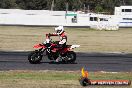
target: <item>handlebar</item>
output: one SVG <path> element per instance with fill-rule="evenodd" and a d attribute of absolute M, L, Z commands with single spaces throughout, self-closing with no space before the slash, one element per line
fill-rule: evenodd
<path fill-rule="evenodd" d="M 52 33 L 48 33 L 47 35 L 46 33 L 46 38 L 50 38 L 50 36 L 59 36 L 55 33 L 50 34 Z"/>

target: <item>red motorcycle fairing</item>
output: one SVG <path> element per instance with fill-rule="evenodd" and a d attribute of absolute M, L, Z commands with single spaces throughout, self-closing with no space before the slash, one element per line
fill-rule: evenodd
<path fill-rule="evenodd" d="M 36 44 L 36 46 L 35 44 L 33 48 L 37 48 L 35 49 L 41 48 L 45 48 L 47 47 L 42 44 Z"/>
<path fill-rule="evenodd" d="M 57 45 L 58 44 L 51 43 L 52 48 L 53 47 Z"/>
<path fill-rule="evenodd" d="M 67 51 L 71 51 L 70 46 L 71 48 L 71 45 L 67 45 L 65 48 L 61 49 L 60 53 L 61 52 L 63 54 L 67 52 Z"/>

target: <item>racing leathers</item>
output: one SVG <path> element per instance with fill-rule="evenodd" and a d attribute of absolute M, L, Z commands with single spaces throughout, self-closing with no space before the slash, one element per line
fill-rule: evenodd
<path fill-rule="evenodd" d="M 65 31 L 64 31 L 59 35 L 57 33 L 53 33 L 49 35 L 52 36 L 59 36 L 59 40 L 60 39 L 58 42 L 57 46 L 55 47 L 60 48 L 64 48 L 66 46 L 67 38 Z"/>

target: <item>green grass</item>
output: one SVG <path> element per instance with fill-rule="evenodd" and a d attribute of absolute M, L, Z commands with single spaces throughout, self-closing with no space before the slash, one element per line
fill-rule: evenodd
<path fill-rule="evenodd" d="M 21 88 L 50 88 L 48 87 L 53 88 L 69 88 L 67 87 L 74 88 L 79 88 L 82 86 L 79 83 L 78 79 L 80 78 L 81 72 L 77 71 L 75 72 L 71 72 L 65 71 L 66 72 L 61 71 L 8 71 L 4 72 L 0 72 L 0 88 L 18 88 L 16 87 Z M 111 73 L 94 72 L 90 72 L 89 74 L 89 78 L 93 80 L 96 79 L 117 79 L 121 80 L 125 79 L 128 80 L 132 80 L 132 74 L 131 72 L 127 72 Z M 112 87 L 104 86 L 106 87 L 99 86 L 96 88 L 110 88 Z M 129 88 L 129 86 L 125 86 L 127 87 L 120 87 L 123 88 Z M 115 86 L 114 88 L 119 88 Z"/>
<path fill-rule="evenodd" d="M 35 71 L 23 71 L 19 70 L 21 71 L 6 71 L 0 72 L 0 78 L 1 80 L 4 79 L 2 80 L 7 79 L 26 79 L 41 80 L 76 80 L 81 76 L 81 72 L 78 72 L 74 71 L 76 72 L 71 71 L 73 72 L 66 71 L 62 72 L 64 71 L 37 71 L 39 72 Z M 90 78 L 93 79 L 125 79 L 132 80 L 132 73 L 130 72 L 124 72 L 110 73 L 94 72 L 90 72 L 89 75 Z"/>
<path fill-rule="evenodd" d="M 24 79 L 39 80 L 73 80 L 77 79 L 78 75 L 77 74 L 67 73 L 69 74 L 64 74 L 64 72 L 53 72 L 55 71 L 51 72 L 52 71 L 44 72 L 40 72 L 35 71 L 31 72 L 1 72 L 0 74 L 0 78 L 1 80 L 8 79 Z"/>

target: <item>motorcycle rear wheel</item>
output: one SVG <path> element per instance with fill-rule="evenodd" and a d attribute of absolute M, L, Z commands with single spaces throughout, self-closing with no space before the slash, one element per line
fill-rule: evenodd
<path fill-rule="evenodd" d="M 66 55 L 68 59 L 67 62 L 70 63 L 75 63 L 76 59 L 76 53 L 72 51 L 67 52 L 67 55 Z"/>
<path fill-rule="evenodd" d="M 42 59 L 42 55 L 37 51 L 35 51 L 31 52 L 28 56 L 28 59 L 31 64 L 39 64 L 40 63 Z"/>

